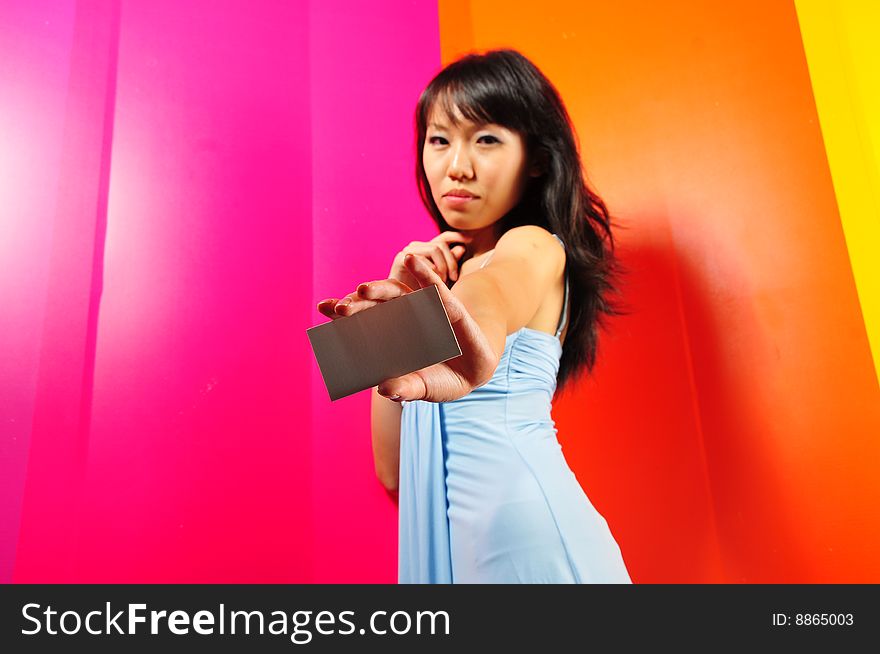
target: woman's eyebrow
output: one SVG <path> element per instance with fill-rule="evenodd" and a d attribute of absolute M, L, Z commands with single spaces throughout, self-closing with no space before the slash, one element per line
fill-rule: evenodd
<path fill-rule="evenodd" d="M 503 127 L 494 123 L 484 122 L 486 123 L 477 123 L 468 129 L 472 131 L 476 131 L 482 129 L 493 127 L 496 128 L 501 128 Z M 451 129 L 445 125 L 437 123 L 431 123 L 427 126 L 430 128 L 434 128 L 438 130 L 445 131 Z"/>

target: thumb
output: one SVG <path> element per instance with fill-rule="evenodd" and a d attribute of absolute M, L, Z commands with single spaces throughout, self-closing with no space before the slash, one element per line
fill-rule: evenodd
<path fill-rule="evenodd" d="M 432 284 L 436 285 L 445 286 L 444 282 L 435 271 L 432 263 L 422 256 L 419 255 L 407 254 L 404 259 L 404 264 L 408 270 L 412 273 L 414 278 L 419 282 L 419 287 L 424 288 Z"/>
<path fill-rule="evenodd" d="M 415 373 L 410 373 L 403 376 L 386 380 L 378 385 L 378 390 L 379 394 L 390 399 L 411 401 L 424 398 L 427 390 L 423 379 Z"/>
<path fill-rule="evenodd" d="M 456 245 L 451 249 L 452 255 L 457 259 L 461 257 L 465 253 L 466 249 L 463 245 Z"/>
<path fill-rule="evenodd" d="M 438 289 L 440 297 L 449 319 L 453 324 L 462 318 L 466 311 L 458 299 L 451 291 L 428 263 L 426 259 L 420 255 L 407 254 L 404 260 L 404 264 L 419 284 L 419 288 L 425 288 L 434 284 Z"/>

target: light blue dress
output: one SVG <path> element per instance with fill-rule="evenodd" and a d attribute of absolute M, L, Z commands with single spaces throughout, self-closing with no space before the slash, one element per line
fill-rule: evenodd
<path fill-rule="evenodd" d="M 621 552 L 603 516 L 594 508 L 564 458 L 550 411 L 563 347 L 559 339 L 568 317 L 568 280 L 566 276 L 564 309 L 555 335 L 525 327 L 507 336 L 503 356 L 491 380 L 457 401 L 438 403 L 412 401 L 403 403 L 401 423 L 399 495 L 399 583 L 631 583 Z"/>

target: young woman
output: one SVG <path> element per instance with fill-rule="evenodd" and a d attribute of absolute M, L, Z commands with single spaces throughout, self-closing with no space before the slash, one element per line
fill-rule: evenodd
<path fill-rule="evenodd" d="M 379 384 L 372 395 L 372 438 L 377 475 L 388 490 L 399 492 L 399 582 L 404 583 L 630 583 L 619 548 L 604 519 L 590 503 L 563 456 L 551 415 L 552 397 L 580 372 L 592 370 L 602 316 L 619 312 L 607 301 L 616 267 L 610 221 L 605 205 L 585 184 L 571 121 L 555 88 L 531 62 L 515 50 L 501 50 L 465 57 L 444 68 L 424 90 L 417 107 L 417 179 L 422 199 L 441 232 L 431 242 L 412 242 L 395 257 L 388 279 L 363 284 L 343 299 L 324 299 L 317 307 L 334 320 L 432 284 L 436 284 L 463 353 L 460 357 Z"/>

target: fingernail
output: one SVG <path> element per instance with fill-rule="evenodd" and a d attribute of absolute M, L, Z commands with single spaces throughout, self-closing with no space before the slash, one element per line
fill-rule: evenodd
<path fill-rule="evenodd" d="M 366 293 L 369 288 L 368 284 L 360 284 L 357 289 L 358 293 L 362 295 Z"/>
<path fill-rule="evenodd" d="M 345 306 L 350 304 L 351 303 L 351 299 L 350 298 L 346 298 L 341 300 L 341 301 L 337 303 L 337 306 Z"/>

